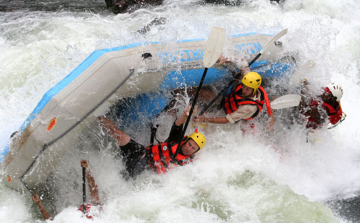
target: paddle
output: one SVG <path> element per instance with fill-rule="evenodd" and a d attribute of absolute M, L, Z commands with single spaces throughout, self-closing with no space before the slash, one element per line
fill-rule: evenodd
<path fill-rule="evenodd" d="M 249 64 L 249 67 L 267 50 L 276 40 L 283 36 L 287 33 L 287 29 L 284 29 L 273 37 L 267 44 L 260 52 L 260 53 L 251 60 Z M 236 75 L 234 79 L 228 83 L 228 85 L 220 92 L 218 94 L 213 100 L 209 102 L 199 114 L 199 115 L 203 115 L 207 109 L 211 107 L 212 105 L 231 85 L 241 76 L 241 72 L 237 75 Z"/>
<path fill-rule="evenodd" d="M 203 59 L 203 63 L 205 67 L 205 69 L 198 88 L 191 107 L 188 118 L 187 118 L 186 122 L 182 131 L 182 135 L 179 139 L 178 146 L 175 154 L 175 158 L 176 156 L 184 136 L 196 103 L 206 75 L 208 68 L 209 68 L 216 63 L 216 62 L 220 56 L 223 50 L 225 41 L 226 33 L 224 29 L 216 27 L 214 27 L 211 31 L 205 46 L 204 54 Z"/>
<path fill-rule="evenodd" d="M 86 214 L 86 204 L 85 206 L 86 198 L 86 176 L 85 178 L 86 174 L 86 170 L 84 166 L 82 166 L 82 178 L 83 194 L 83 213 Z"/>
<path fill-rule="evenodd" d="M 300 95 L 292 94 L 288 94 L 275 99 L 275 100 L 270 103 L 272 109 L 281 109 L 291 107 L 298 106 L 301 100 L 301 96 Z"/>

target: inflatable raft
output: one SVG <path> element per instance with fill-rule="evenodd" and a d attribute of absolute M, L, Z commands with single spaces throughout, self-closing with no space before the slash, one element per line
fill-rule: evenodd
<path fill-rule="evenodd" d="M 120 100 L 128 99 L 134 106 L 122 112 L 133 114 L 139 113 L 140 109 L 143 116 L 150 120 L 166 106 L 168 99 L 161 96 L 161 91 L 189 86 L 198 86 L 204 67 L 202 61 L 206 40 L 199 39 L 193 40 L 180 41 L 176 43 L 138 43 L 115 48 L 98 50 L 94 52 L 65 78 L 47 92 L 6 147 L 2 149 L 0 156 L 2 181 L 6 186 L 20 191 L 25 187 L 32 188 L 45 181 L 63 155 L 70 149 L 76 149 L 69 146 L 76 140 L 81 132 L 95 121 L 98 116 L 104 114 L 109 108 Z M 281 44 L 273 44 L 266 54 L 263 55 L 250 67 L 265 77 L 281 76 L 290 71 L 294 64 L 286 62 L 278 62 L 279 58 L 284 55 Z M 251 59 L 266 45 L 273 35 L 252 33 L 233 36 L 227 39 L 225 49 L 233 50 Z M 211 84 L 222 80 L 229 72 L 223 67 L 211 67 L 208 71 L 204 84 Z M 148 100 L 151 94 L 157 94 L 156 100 Z M 128 117 L 129 121 L 136 121 L 137 117 Z"/>

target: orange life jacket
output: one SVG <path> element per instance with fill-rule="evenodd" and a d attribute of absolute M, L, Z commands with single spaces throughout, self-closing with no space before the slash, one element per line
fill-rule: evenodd
<path fill-rule="evenodd" d="M 267 93 L 265 91 L 261 86 L 258 88 L 261 94 L 260 96 L 260 100 L 255 100 L 247 98 L 242 97 L 242 85 L 238 85 L 235 90 L 236 91 L 233 91 L 226 97 L 225 102 L 225 110 L 227 114 L 230 114 L 237 110 L 239 106 L 244 105 L 257 105 L 257 110 L 250 118 L 244 119 L 247 120 L 252 119 L 255 117 L 262 111 L 264 103 L 266 102 L 267 110 L 270 117 L 271 115 L 271 111 L 270 104 Z"/>
<path fill-rule="evenodd" d="M 189 156 L 181 155 L 179 152 L 176 157 L 176 159 L 174 156 L 178 147 L 178 146 L 177 142 L 172 142 L 170 143 L 166 142 L 162 142 L 156 145 L 147 147 L 146 149 L 150 165 L 150 166 L 155 172 L 160 173 L 165 173 L 169 167 L 174 166 L 183 165 L 187 163 L 192 161 L 193 156 Z M 181 147 L 185 142 L 187 138 L 185 136 L 179 148 L 180 149 Z"/>

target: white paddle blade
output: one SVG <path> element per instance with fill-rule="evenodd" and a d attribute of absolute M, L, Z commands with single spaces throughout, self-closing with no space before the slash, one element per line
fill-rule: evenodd
<path fill-rule="evenodd" d="M 264 54 L 262 53 L 268 49 L 266 48 L 268 48 L 277 40 L 281 37 L 285 35 L 286 33 L 287 35 L 287 30 L 288 32 L 287 28 L 283 30 L 277 34 L 273 37 L 272 38 L 265 47 L 261 50 L 260 54 Z"/>
<path fill-rule="evenodd" d="M 292 94 L 288 94 L 290 95 L 285 95 L 278 98 L 271 102 L 271 108 L 274 109 L 281 109 L 291 107 L 298 106 L 301 100 L 301 96 L 300 95 Z"/>
<path fill-rule="evenodd" d="M 220 28 L 216 27 L 213 27 L 211 31 L 205 46 L 203 62 L 205 67 L 209 68 L 214 64 L 216 63 L 223 51 L 226 35 L 225 29 Z"/>

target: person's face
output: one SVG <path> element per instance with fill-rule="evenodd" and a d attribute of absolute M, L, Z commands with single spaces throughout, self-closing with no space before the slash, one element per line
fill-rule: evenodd
<path fill-rule="evenodd" d="M 182 153 L 187 156 L 194 154 L 199 148 L 199 147 L 192 138 L 186 141 L 186 142 L 181 148 Z"/>
<path fill-rule="evenodd" d="M 243 84 L 242 89 L 242 94 L 244 97 L 248 97 L 252 95 L 254 90 L 254 89 L 247 86 Z"/>
<path fill-rule="evenodd" d="M 333 97 L 332 93 L 327 91 L 323 91 L 325 92 L 321 95 L 322 100 L 326 102 L 326 101 L 330 101 Z"/>

